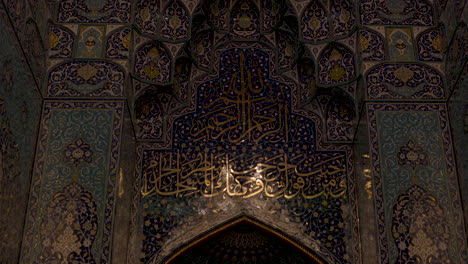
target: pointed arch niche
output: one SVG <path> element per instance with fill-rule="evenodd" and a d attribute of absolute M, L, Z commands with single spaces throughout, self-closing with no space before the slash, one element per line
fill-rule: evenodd
<path fill-rule="evenodd" d="M 320 256 L 281 231 L 245 214 L 242 214 L 201 234 L 187 243 L 174 250 L 171 254 L 161 262 L 165 264 L 202 263 L 259 263 L 257 264 L 268 263 L 313 264 L 327 264 Z"/>

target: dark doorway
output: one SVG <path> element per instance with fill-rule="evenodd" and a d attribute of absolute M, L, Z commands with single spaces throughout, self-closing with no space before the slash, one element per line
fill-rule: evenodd
<path fill-rule="evenodd" d="M 179 264 L 243 264 L 304 264 L 325 263 L 321 258 L 290 238 L 278 231 L 248 217 L 242 217 L 225 224 L 206 234 L 205 234 L 182 247 L 173 255 L 167 259 L 164 263 Z"/>

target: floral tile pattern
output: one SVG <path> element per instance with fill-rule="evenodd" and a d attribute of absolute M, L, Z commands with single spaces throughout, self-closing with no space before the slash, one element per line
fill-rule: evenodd
<path fill-rule="evenodd" d="M 40 136 L 41 140 L 38 148 L 26 228 L 26 236 L 30 238 L 26 241 L 22 251 L 22 261 L 28 263 L 45 263 L 71 261 L 82 263 L 110 263 L 110 251 L 115 185 L 118 164 L 123 105 L 123 102 L 107 102 L 79 101 L 67 102 L 49 101 L 44 104 Z"/>

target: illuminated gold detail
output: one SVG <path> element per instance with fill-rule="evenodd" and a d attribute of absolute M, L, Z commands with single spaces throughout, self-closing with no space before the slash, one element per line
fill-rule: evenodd
<path fill-rule="evenodd" d="M 149 64 L 145 66 L 143 70 L 146 76 L 147 76 L 151 79 L 153 79 L 159 76 L 160 73 L 160 69 L 156 66 L 154 62 L 150 62 Z"/>
<path fill-rule="evenodd" d="M 255 71 L 247 70 L 241 66 L 239 72 L 234 74 L 230 80 L 227 89 L 222 89 L 223 96 L 217 98 L 204 108 L 209 109 L 215 109 L 202 116 L 194 125 L 199 125 L 200 129 L 192 134 L 194 142 L 201 141 L 208 139 L 214 140 L 218 140 L 222 138 L 228 138 L 230 143 L 238 143 L 244 140 L 249 141 L 259 142 L 274 135 L 281 135 L 281 140 L 288 141 L 288 119 L 290 111 L 287 104 L 279 104 L 275 98 L 262 97 L 252 98 L 252 95 L 259 95 L 264 89 L 264 85 L 270 85 L 265 83 L 263 72 L 260 68 Z M 254 110 L 253 104 L 271 102 L 269 105 L 260 110 Z M 240 52 L 240 65 L 246 65 L 244 52 Z M 222 112 L 214 106 L 220 104 L 225 106 Z M 259 80 L 259 85 L 253 86 L 253 80 Z M 260 136 L 252 135 L 257 131 L 261 132 Z M 240 136 L 232 136 L 237 134 L 240 129 Z M 235 99 L 231 99 L 233 94 L 236 95 Z M 236 85 L 240 80 L 240 88 Z M 229 112 L 236 113 L 235 115 L 229 114 Z"/>
<path fill-rule="evenodd" d="M 54 48 L 58 45 L 59 41 L 59 38 L 55 33 L 51 32 L 50 34 L 49 32 L 48 38 L 49 44 L 48 42 L 49 46 L 49 49 L 53 49 Z"/>
<path fill-rule="evenodd" d="M 343 56 L 342 55 L 340 51 L 335 48 L 331 51 L 330 58 L 330 60 L 334 61 L 339 60 L 341 60 Z"/>
<path fill-rule="evenodd" d="M 140 192 L 144 196 L 188 196 L 198 194 L 208 198 L 224 194 L 233 197 L 249 198 L 256 196 L 264 196 L 272 198 L 283 197 L 289 200 L 299 195 L 306 199 L 312 199 L 323 196 L 339 197 L 347 194 L 345 166 L 342 161 L 344 155 L 329 157 L 313 164 L 308 164 L 308 155 L 299 152 L 292 158 L 280 150 L 281 154 L 267 156 L 246 154 L 252 150 L 242 146 L 238 148 L 244 152 L 232 158 L 225 154 L 212 154 L 195 147 L 196 154 L 184 152 L 159 152 L 155 154 L 143 173 L 143 180 Z M 278 99 L 259 95 L 269 83 L 264 80 L 264 75 L 261 70 L 249 70 L 245 67 L 241 66 L 239 72 L 233 74 L 228 85 L 222 86 L 222 96 L 217 97 L 204 108 L 208 111 L 193 122 L 190 135 L 193 143 L 199 142 L 223 140 L 233 144 L 231 148 L 236 149 L 243 142 L 260 142 L 266 140 L 270 142 L 289 141 L 289 120 L 290 112 L 288 104 L 278 103 Z M 240 170 L 235 170 L 233 164 L 244 163 L 247 155 L 251 166 Z M 246 64 L 245 54 L 240 52 L 240 65 Z M 318 180 L 324 178 L 331 179 L 328 181 Z M 259 80 L 254 86 L 253 80 Z"/>
<path fill-rule="evenodd" d="M 444 40 L 443 36 L 439 35 L 437 35 L 434 39 L 432 43 L 432 47 L 437 51 L 439 52 L 443 52 L 444 47 L 443 46 Z"/>
<path fill-rule="evenodd" d="M 148 7 L 144 7 L 146 8 L 141 9 L 139 13 L 140 13 L 140 16 L 143 22 L 149 21 L 150 17 L 151 17 L 150 10 Z"/>
<path fill-rule="evenodd" d="M 309 24 L 309 27 L 315 31 L 316 31 L 320 28 L 321 24 L 321 22 L 315 15 L 315 13 L 311 18 L 308 24 Z"/>
<path fill-rule="evenodd" d="M 182 22 L 178 16 L 174 14 L 169 20 L 169 25 L 171 26 L 172 30 L 172 34 L 175 40 L 176 37 L 177 39 L 177 31 L 180 26 L 181 26 Z"/>
<path fill-rule="evenodd" d="M 409 80 L 413 78 L 414 74 L 414 72 L 406 67 L 404 66 L 403 66 L 399 68 L 394 72 L 395 77 L 399 79 L 400 80 L 405 83 Z"/>
<path fill-rule="evenodd" d="M 345 73 L 345 69 L 337 64 L 335 64 L 333 68 L 330 71 L 329 76 L 332 80 L 337 81 L 342 80 L 344 78 L 346 71 Z"/>
<path fill-rule="evenodd" d="M 130 45 L 131 34 L 129 32 L 122 40 L 122 45 L 123 45 L 125 49 L 129 49 Z"/>
<path fill-rule="evenodd" d="M 360 38 L 361 50 L 363 51 L 368 49 L 370 45 L 370 44 L 366 37 L 364 37 L 361 33 Z"/>
<path fill-rule="evenodd" d="M 150 49 L 147 55 L 150 58 L 158 60 L 160 58 L 160 54 L 158 49 L 156 47 L 152 47 L 154 48 Z"/>
<path fill-rule="evenodd" d="M 77 70 L 78 75 L 84 79 L 86 81 L 87 81 L 96 75 L 98 71 L 96 68 L 88 64 L 86 64 L 86 65 L 82 67 Z"/>
<path fill-rule="evenodd" d="M 152 196 L 157 194 L 163 196 L 190 196 L 198 193 L 205 197 L 213 197 L 225 193 L 229 196 L 234 197 L 249 198 L 261 194 L 271 198 L 283 197 L 287 199 L 291 199 L 299 195 L 306 199 L 312 199 L 323 196 L 339 197 L 345 195 L 347 189 L 344 177 L 345 169 L 332 166 L 321 166 L 334 160 L 341 159 L 343 155 L 333 157 L 312 165 L 311 170 L 306 172 L 299 171 L 297 165 L 290 163 L 286 154 L 280 154 L 268 159 L 254 167 L 243 171 L 236 171 L 230 165 L 230 161 L 227 156 L 200 153 L 195 157 L 189 154 L 158 153 L 156 158 L 143 174 L 143 185 L 140 192 L 144 196 Z M 316 182 L 317 177 L 333 178 L 328 182 Z M 297 161 L 304 158 L 305 154 L 299 154 L 290 161 Z M 216 167 L 215 164 L 225 163 L 223 167 Z"/>
<path fill-rule="evenodd" d="M 239 19 L 239 21 L 238 23 L 241 28 L 246 29 L 250 28 L 253 23 L 252 22 L 250 18 L 247 14 L 243 14 Z"/>

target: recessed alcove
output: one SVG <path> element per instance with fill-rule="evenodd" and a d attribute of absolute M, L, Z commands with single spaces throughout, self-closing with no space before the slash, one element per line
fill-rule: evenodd
<path fill-rule="evenodd" d="M 284 264 L 325 264 L 326 262 L 308 248 L 282 232 L 246 215 L 242 215 L 220 225 L 200 235 L 177 249 L 168 257 L 162 262 L 165 264 L 184 264 L 188 263 L 197 264 L 219 264 L 223 263 L 236 264 Z"/>

